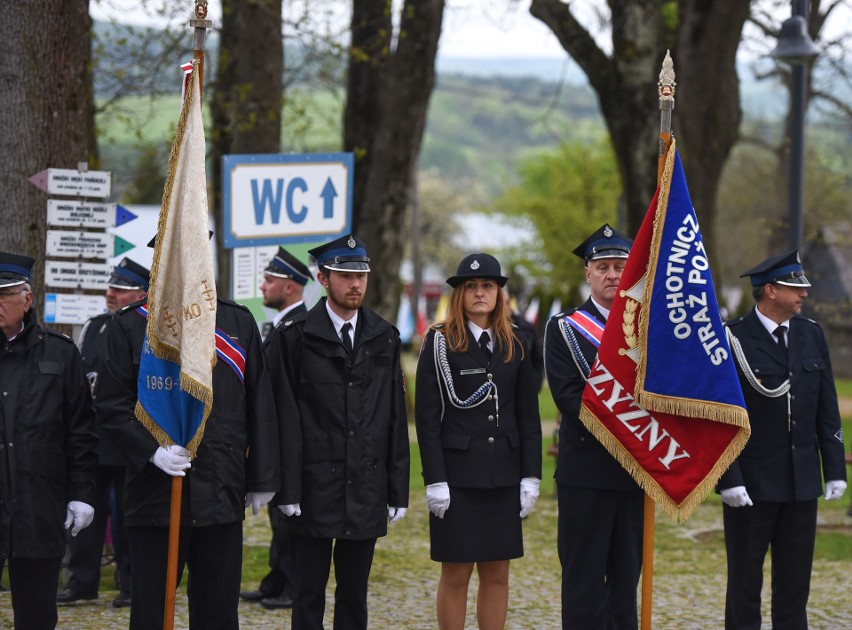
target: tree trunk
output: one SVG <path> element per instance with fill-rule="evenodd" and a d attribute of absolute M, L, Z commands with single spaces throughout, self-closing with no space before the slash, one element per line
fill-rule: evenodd
<path fill-rule="evenodd" d="M 677 79 L 676 105 L 672 126 L 678 140 L 692 199 L 697 210 L 707 247 L 712 253 L 717 192 L 723 166 L 738 133 L 740 118 L 738 81 L 734 60 L 743 24 L 749 13 L 749 2 L 721 3 L 704 0 L 680 0 L 676 17 L 669 12 L 672 3 L 665 0 L 609 0 L 612 19 L 612 55 L 605 54 L 597 45 L 591 35 L 573 16 L 568 5 L 558 0 L 532 0 L 530 11 L 556 34 L 563 47 L 584 71 L 598 95 L 602 112 L 614 146 L 623 184 L 629 232 L 636 233 L 657 185 L 657 135 L 659 131 L 659 102 L 655 87 L 666 50 L 671 47 Z"/>
<path fill-rule="evenodd" d="M 399 33 L 393 49 L 390 0 L 354 0 L 352 19 L 352 48 L 350 55 L 347 100 L 344 115 L 344 147 L 355 154 L 355 181 L 353 193 L 354 232 L 366 242 L 372 262 L 367 302 L 386 319 L 394 320 L 400 296 L 399 271 L 403 249 L 402 237 L 412 181 L 424 131 L 429 101 L 435 82 L 435 59 L 441 30 L 444 0 L 407 0 L 401 12 Z"/>
<path fill-rule="evenodd" d="M 230 295 L 230 256 L 224 248 L 224 220 L 221 195 L 222 185 L 221 156 L 229 154 L 256 153 L 278 153 L 280 149 L 284 59 L 281 29 L 282 19 L 282 0 L 256 0 L 250 3 L 239 0 L 223 0 L 223 14 L 218 68 L 211 105 L 213 130 L 210 135 L 213 161 L 213 197 L 218 257 L 218 289 L 224 295 Z"/>
<path fill-rule="evenodd" d="M 0 58 L 0 151 L 0 187 L 4 200 L 0 206 L 3 228 L 0 232 L 0 250 L 29 256 L 36 259 L 31 282 L 34 293 L 34 307 L 41 313 L 44 297 L 44 272 L 47 195 L 28 182 L 29 177 L 48 168 L 77 168 L 78 162 L 97 163 L 97 152 L 94 135 L 94 112 L 91 77 L 91 20 L 88 13 L 89 0 L 64 0 L 60 2 L 44 2 L 33 0 L 4 0 L 0 5 L 0 41 L 4 41 L 4 50 Z"/>

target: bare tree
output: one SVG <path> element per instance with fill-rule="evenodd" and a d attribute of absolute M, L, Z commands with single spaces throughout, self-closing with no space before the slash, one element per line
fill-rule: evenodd
<path fill-rule="evenodd" d="M 367 244 L 375 263 L 372 267 L 368 297 L 372 307 L 389 319 L 395 316 L 400 294 L 399 269 L 403 251 L 402 237 L 410 191 L 424 130 L 429 101 L 435 82 L 435 61 L 443 18 L 444 0 L 406 0 L 399 14 L 399 26 L 395 36 L 391 0 L 354 0 L 351 24 L 351 47 L 348 72 L 347 99 L 344 115 L 344 149 L 355 154 L 355 180 L 353 194 L 355 231 Z"/>
<path fill-rule="evenodd" d="M 0 5 L 0 38 L 4 43 L 4 51 L 0 58 L 0 186 L 4 196 L 0 212 L 4 228 L 0 234 L 0 249 L 36 258 L 32 281 L 36 305 L 42 304 L 44 295 L 44 261 L 46 226 L 46 196 L 27 181 L 29 176 L 49 168 L 76 168 L 79 161 L 97 165 L 97 148 L 94 133 L 94 112 L 91 79 L 91 21 L 88 11 L 89 0 L 64 0 L 60 2 L 33 2 L 29 0 L 4 0 Z"/>
<path fill-rule="evenodd" d="M 239 0 L 223 0 L 223 13 L 218 66 L 211 107 L 213 123 L 210 137 L 213 156 L 213 208 L 221 208 L 222 181 L 221 158 L 225 154 L 254 153 L 278 153 L 280 149 L 284 56 L 281 33 L 282 21 L 282 0 L 256 0 L 250 3 Z M 215 211 L 216 235 L 219 253 L 218 262 L 219 289 L 224 295 L 230 292 L 230 277 L 229 258 L 224 249 L 224 213 Z"/>
<path fill-rule="evenodd" d="M 666 49 L 671 49 L 678 80 L 677 103 L 673 127 L 678 138 L 692 199 L 701 221 L 704 239 L 712 251 L 717 189 L 723 165 L 736 139 L 741 116 L 735 58 L 743 25 L 749 14 L 749 2 L 716 3 L 699 0 L 680 0 L 675 3 L 662 0 L 608 0 L 612 51 L 604 52 L 590 30 L 574 15 L 570 4 L 559 0 L 532 0 L 530 12 L 553 31 L 563 47 L 585 72 L 600 101 L 600 105 L 616 154 L 624 190 L 629 232 L 638 229 L 656 185 L 658 114 L 658 102 L 655 85 Z"/>

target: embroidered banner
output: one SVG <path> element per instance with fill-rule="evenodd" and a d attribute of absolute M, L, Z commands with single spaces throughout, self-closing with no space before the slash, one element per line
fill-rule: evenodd
<path fill-rule="evenodd" d="M 148 301 L 148 317 L 145 342 L 139 370 L 136 415 L 162 446 L 175 443 L 188 449 L 195 456 L 213 400 L 212 369 L 216 359 L 215 338 L 216 295 L 211 251 L 208 236 L 208 212 L 204 133 L 202 121 L 198 67 L 197 62 L 189 78 L 190 87 L 184 99 L 175 140 L 172 146 L 155 244 Z"/>
<path fill-rule="evenodd" d="M 720 317 L 709 264 L 677 151 L 672 141 L 661 182 L 638 233 L 625 268 L 596 359 L 584 390 L 580 415 L 582 421 L 672 519 L 681 522 L 687 519 L 743 448 L 751 432 L 742 393 Z"/>

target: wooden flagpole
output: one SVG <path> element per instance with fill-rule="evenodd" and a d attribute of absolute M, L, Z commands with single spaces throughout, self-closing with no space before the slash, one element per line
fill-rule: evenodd
<path fill-rule="evenodd" d="M 641 613 L 640 626 L 641 630 L 651 630 L 652 622 L 653 563 L 654 555 L 655 503 L 646 492 L 644 503 L 641 603 Z M 673 63 L 668 49 L 660 72 L 658 84 L 660 119 L 660 126 L 658 150 L 658 184 L 662 177 L 669 148 L 672 140 L 671 123 L 672 112 L 674 108 L 675 78 Z"/>
<path fill-rule="evenodd" d="M 178 556 L 180 531 L 183 477 L 173 476 L 171 490 L 166 582 L 163 626 L 163 630 L 173 630 L 176 598 Z M 207 13 L 207 0 L 195 0 L 194 19 L 190 19 L 190 26 L 194 28 L 194 58 L 199 60 L 198 68 L 199 76 L 199 97 L 203 84 L 204 55 L 206 34 L 206 30 L 212 27 L 212 21 L 206 19 Z"/>

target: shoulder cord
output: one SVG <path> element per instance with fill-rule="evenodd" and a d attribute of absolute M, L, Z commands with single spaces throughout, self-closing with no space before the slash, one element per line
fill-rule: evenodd
<path fill-rule="evenodd" d="M 436 331 L 434 341 L 434 359 L 436 372 L 440 377 L 438 381 L 443 383 L 448 395 L 447 397 L 453 406 L 460 409 L 474 408 L 487 400 L 487 395 L 492 392 L 496 408 L 495 414 L 497 426 L 499 426 L 499 406 L 496 383 L 494 383 L 490 374 L 487 381 L 465 400 L 461 400 L 456 394 L 451 370 L 447 357 L 447 350 L 445 337 L 440 331 Z M 442 394 L 441 398 L 442 408 L 442 420 L 444 413 L 444 398 Z"/>
<path fill-rule="evenodd" d="M 569 348 L 571 356 L 581 376 L 587 381 L 591 368 L 588 363 L 580 348 L 579 343 L 570 324 L 563 317 L 559 321 L 560 330 L 565 341 Z"/>
<path fill-rule="evenodd" d="M 748 363 L 739 341 L 736 337 L 726 325 L 725 329 L 727 338 L 739 365 L 746 379 L 755 391 L 767 397 L 776 398 L 788 393 L 790 389 L 790 383 L 789 379 L 785 380 L 780 386 L 774 389 L 769 389 L 763 386 L 759 381 Z"/>

